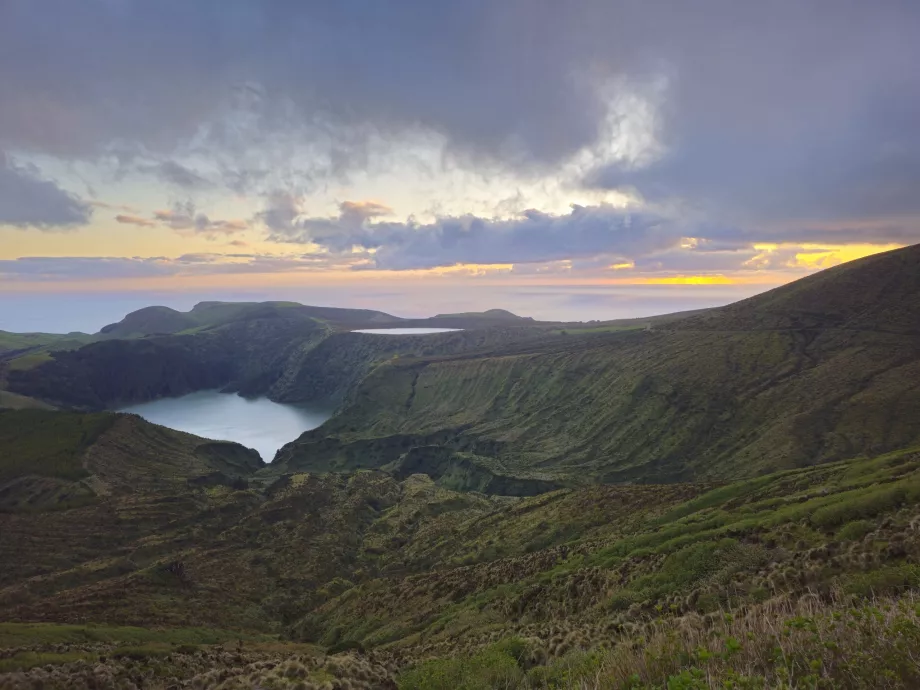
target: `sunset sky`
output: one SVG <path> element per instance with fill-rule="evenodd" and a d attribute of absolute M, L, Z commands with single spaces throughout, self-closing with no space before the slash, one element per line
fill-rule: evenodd
<path fill-rule="evenodd" d="M 920 4 L 909 0 L 779 0 L 768 2 L 656 0 L 439 0 L 300 2 L 286 0 L 0 0 L 0 330 L 91 330 L 151 302 L 187 308 L 200 299 L 291 299 L 307 303 L 376 308 L 407 316 L 498 306 L 541 318 L 582 319 L 634 316 L 726 303 L 850 259 L 920 241 Z"/>

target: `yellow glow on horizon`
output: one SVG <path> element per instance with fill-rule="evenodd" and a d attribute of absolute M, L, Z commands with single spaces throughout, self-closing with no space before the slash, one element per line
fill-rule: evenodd
<path fill-rule="evenodd" d="M 901 245 L 867 243 L 840 245 L 758 243 L 754 248 L 761 253 L 740 269 L 716 274 L 673 274 L 636 271 L 634 262 L 626 261 L 582 273 L 571 271 L 571 263 L 563 261 L 544 267 L 523 265 L 516 272 L 513 264 L 463 264 L 425 269 L 383 270 L 375 268 L 371 259 L 353 255 L 319 265 L 309 262 L 310 252 L 261 253 L 238 255 L 214 253 L 200 263 L 178 262 L 167 254 L 148 261 L 176 268 L 166 275 L 137 277 L 90 277 L 61 279 L 16 279 L 13 274 L 0 278 L 0 293 L 31 292 L 60 292 L 72 290 L 101 291 L 133 291 L 150 290 L 177 291 L 200 289 L 302 287 L 326 285 L 416 283 L 423 291 L 426 281 L 451 282 L 460 288 L 468 281 L 476 281 L 476 285 L 515 285 L 652 286 L 755 286 L 774 287 L 820 269 L 896 248 Z M 215 244 L 203 244 L 195 249 L 215 251 Z M 221 264 L 239 267 L 232 270 L 220 270 Z M 258 262 L 266 258 L 265 267 L 260 273 Z M 255 262 L 249 272 L 245 267 L 250 261 Z M 255 249 L 247 245 L 247 253 Z"/>
<path fill-rule="evenodd" d="M 865 244 L 838 245 L 834 246 L 820 245 L 802 245 L 803 251 L 795 254 L 795 265 L 801 267 L 813 270 L 821 269 L 886 251 L 897 249 L 903 246 L 899 244 L 888 244 L 882 245 L 863 243 Z"/>
<path fill-rule="evenodd" d="M 635 280 L 636 284 L 657 285 L 732 285 L 737 284 L 742 281 L 720 274 L 714 275 L 683 275 L 659 277 L 637 278 Z"/>

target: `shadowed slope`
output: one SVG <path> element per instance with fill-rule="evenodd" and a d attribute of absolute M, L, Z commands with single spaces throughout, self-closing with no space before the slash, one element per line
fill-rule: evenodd
<path fill-rule="evenodd" d="M 713 309 L 673 325 L 675 329 L 724 329 L 735 330 L 788 329 L 799 330 L 836 328 L 920 336 L 920 244 L 904 248 L 877 254 L 837 266 L 767 292 L 718 309 Z"/>

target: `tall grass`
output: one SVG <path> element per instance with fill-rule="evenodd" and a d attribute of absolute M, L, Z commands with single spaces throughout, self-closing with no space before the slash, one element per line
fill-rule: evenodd
<path fill-rule="evenodd" d="M 920 687 L 920 602 L 912 592 L 896 598 L 857 599 L 840 593 L 825 601 L 813 594 L 795 601 L 779 600 L 755 606 L 745 613 L 728 612 L 663 619 L 646 624 L 629 637 L 612 640 L 606 648 L 572 652 L 548 663 L 529 666 L 525 660 L 544 658 L 541 650 L 512 654 L 500 664 L 501 651 L 515 647 L 506 642 L 468 657 L 428 661 L 401 675 L 399 683 L 401 689 L 453 690 L 457 688 L 489 688 L 499 676 L 505 689 L 621 690 L 682 690 L 740 688 L 777 689 L 819 688 L 850 689 L 872 688 L 911 689 Z"/>

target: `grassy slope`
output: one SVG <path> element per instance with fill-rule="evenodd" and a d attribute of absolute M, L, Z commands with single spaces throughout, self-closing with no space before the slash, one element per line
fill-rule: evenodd
<path fill-rule="evenodd" d="M 836 268 L 725 309 L 644 331 L 563 337 L 530 345 L 510 345 L 479 354 L 395 361 L 377 368 L 365 379 L 340 415 L 286 448 L 285 466 L 294 469 L 376 466 L 396 460 L 407 437 L 414 444 L 441 443 L 494 458 L 517 476 L 551 478 L 564 481 L 675 481 L 697 478 L 731 478 L 896 449 L 920 443 L 920 335 L 914 329 L 920 318 L 920 247 L 912 247 Z M 859 284 L 863 288 L 848 310 L 846 299 Z"/>
<path fill-rule="evenodd" d="M 90 341 L 93 336 L 77 332 L 66 334 L 34 333 L 14 333 L 0 330 L 0 353 L 20 350 L 58 346 L 69 347 L 77 347 Z"/>
<path fill-rule="evenodd" d="M 53 409 L 53 406 L 36 399 L 10 392 L 11 391 L 0 390 L 0 409 Z"/>
<path fill-rule="evenodd" d="M 233 629 L 257 633 L 290 632 L 295 638 L 327 646 L 374 648 L 374 660 L 403 668 L 425 658 L 476 652 L 509 638 L 524 637 L 538 667 L 548 673 L 580 649 L 612 650 L 664 617 L 680 627 L 727 606 L 738 612 L 767 605 L 794 607 L 798 597 L 812 591 L 845 610 L 849 596 L 894 595 L 920 585 L 920 544 L 913 529 L 920 517 L 920 452 L 908 451 L 784 472 L 729 485 L 596 486 L 522 499 L 455 493 L 418 474 L 401 481 L 376 471 L 345 475 L 292 475 L 265 489 L 252 480 L 248 489 L 188 484 L 178 466 L 174 481 L 161 481 L 143 464 L 130 492 L 124 469 L 127 453 L 143 447 L 149 462 L 165 456 L 162 437 L 127 439 L 135 431 L 112 428 L 92 447 L 106 451 L 86 465 L 114 488 L 93 504 L 65 510 L 0 515 L 0 559 L 17 567 L 4 569 L 0 586 L 0 614 L 5 620 Z"/>
<path fill-rule="evenodd" d="M 91 415 L 71 413 L 57 413 L 40 410 L 0 411 L 0 443 L 5 459 L 0 469 L 0 484 L 25 474 L 33 474 L 50 478 L 79 479 L 87 475 L 82 462 L 82 455 L 115 420 L 113 415 L 103 413 Z"/>

